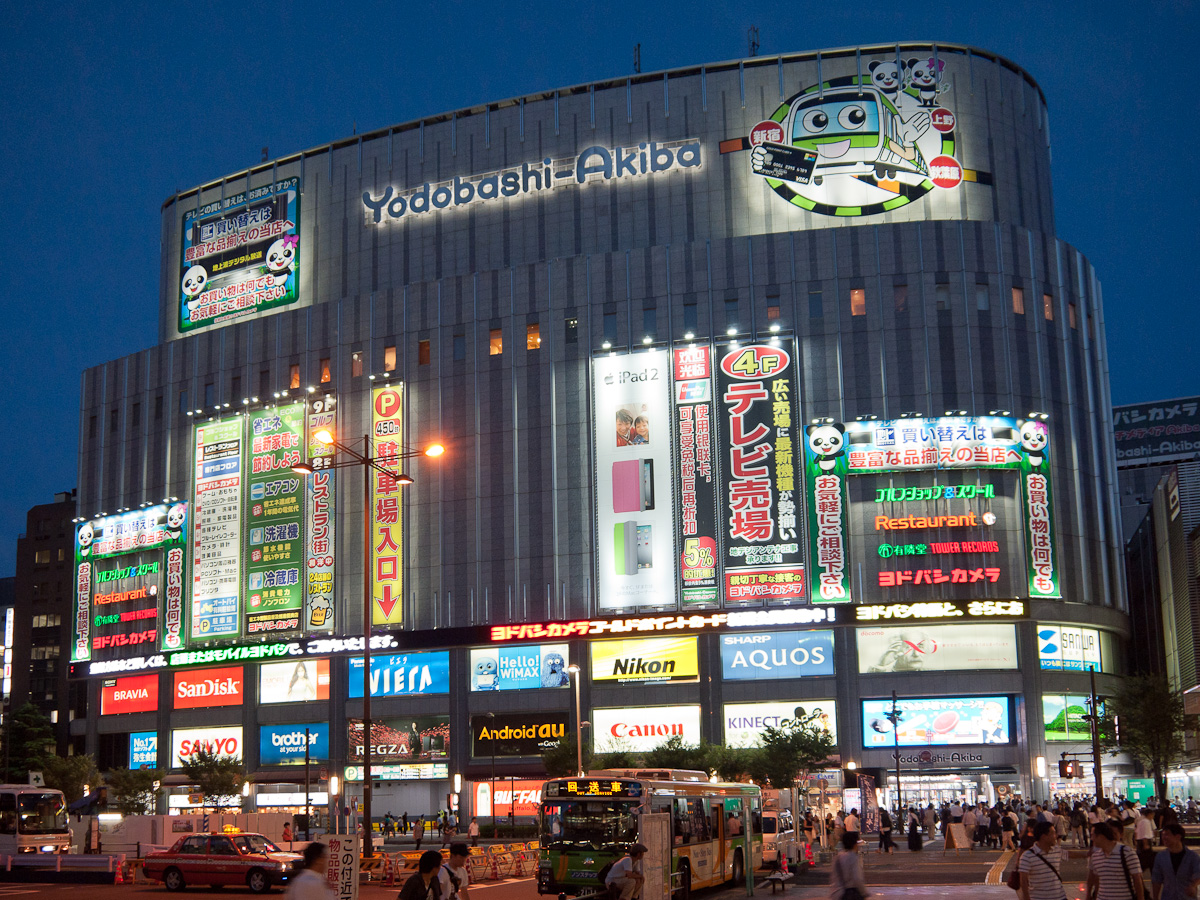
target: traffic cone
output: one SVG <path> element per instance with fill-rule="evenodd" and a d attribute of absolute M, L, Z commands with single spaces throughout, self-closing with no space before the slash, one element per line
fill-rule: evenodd
<path fill-rule="evenodd" d="M 395 886 L 395 871 L 392 858 L 384 854 L 384 885 L 390 887 Z"/>
<path fill-rule="evenodd" d="M 780 852 L 780 872 L 786 876 L 790 875 L 788 864 L 788 854 L 785 852 Z"/>
<path fill-rule="evenodd" d="M 123 877 L 123 870 L 125 865 L 124 860 L 116 865 L 115 870 L 114 885 L 122 884 L 126 883 Z"/>
<path fill-rule="evenodd" d="M 815 866 L 815 861 L 813 856 L 811 843 L 805 843 L 805 855 L 807 864 L 811 867 Z"/>

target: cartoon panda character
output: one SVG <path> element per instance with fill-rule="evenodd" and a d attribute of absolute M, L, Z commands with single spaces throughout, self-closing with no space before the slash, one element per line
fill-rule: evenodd
<path fill-rule="evenodd" d="M 180 538 L 186 518 L 186 507 L 182 504 L 177 504 L 168 511 L 165 530 L 170 540 L 175 541 Z"/>
<path fill-rule="evenodd" d="M 275 285 L 281 285 L 285 283 L 293 271 L 298 244 L 298 235 L 286 235 L 270 245 L 266 255 L 266 261 L 268 272 L 271 276 Z"/>
<path fill-rule="evenodd" d="M 1021 444 L 1031 465 L 1036 467 L 1041 465 L 1045 460 L 1045 452 L 1048 442 L 1048 430 L 1045 422 L 1029 420 L 1022 423 L 1020 430 Z"/>
<path fill-rule="evenodd" d="M 550 653 L 544 658 L 542 670 L 541 681 L 543 687 L 552 688 L 563 687 L 569 685 L 569 678 L 566 668 L 566 662 L 562 655 L 557 653 Z"/>
<path fill-rule="evenodd" d="M 817 424 L 809 425 L 806 430 L 810 448 L 817 457 L 817 463 L 820 469 L 825 472 L 831 471 L 836 467 L 838 458 L 844 454 L 845 436 L 845 427 L 841 422 L 831 424 Z"/>
<path fill-rule="evenodd" d="M 84 557 L 89 556 L 94 538 L 93 526 L 89 521 L 79 527 L 77 534 L 77 540 L 79 548 L 79 556 Z"/>
<path fill-rule="evenodd" d="M 189 320 L 200 303 L 200 297 L 208 281 L 208 274 L 204 267 L 199 265 L 193 265 L 185 273 L 182 282 L 182 291 L 186 299 L 186 305 Z"/>
<path fill-rule="evenodd" d="M 482 657 L 475 662 L 474 670 L 475 690 L 498 690 L 498 678 L 497 674 L 498 664 L 496 658 Z"/>
<path fill-rule="evenodd" d="M 933 107 L 937 105 L 937 95 L 948 89 L 948 85 L 942 84 L 942 75 L 945 65 L 945 61 L 932 58 L 921 60 L 913 58 L 907 61 L 905 68 L 908 72 L 909 84 L 917 90 L 920 104 L 924 107 Z"/>
<path fill-rule="evenodd" d="M 904 83 L 906 64 L 902 62 L 873 60 L 869 65 L 872 83 L 882 94 L 894 104 L 897 104 L 898 95 Z"/>

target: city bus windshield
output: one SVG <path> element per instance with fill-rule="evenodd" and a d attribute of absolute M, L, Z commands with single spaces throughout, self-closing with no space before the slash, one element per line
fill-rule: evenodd
<path fill-rule="evenodd" d="M 639 800 L 597 799 L 553 801 L 543 803 L 541 813 L 541 839 L 544 847 L 551 849 L 612 849 L 614 845 L 631 843 L 637 839 L 637 822 L 635 813 Z"/>
<path fill-rule="evenodd" d="M 18 812 L 19 832 L 23 834 L 40 835 L 65 833 L 67 829 L 66 810 L 62 794 L 53 792 L 39 793 L 26 792 L 18 794 Z"/>

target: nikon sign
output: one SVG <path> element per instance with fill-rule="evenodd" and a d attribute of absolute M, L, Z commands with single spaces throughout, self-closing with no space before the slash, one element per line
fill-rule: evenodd
<path fill-rule="evenodd" d="M 523 713 L 497 714 L 493 717 L 478 715 L 471 718 L 472 742 L 472 756 L 476 758 L 490 758 L 494 752 L 496 758 L 527 757 L 537 757 L 547 750 L 558 745 L 565 735 L 568 727 L 568 715 L 566 711 L 531 711 Z"/>

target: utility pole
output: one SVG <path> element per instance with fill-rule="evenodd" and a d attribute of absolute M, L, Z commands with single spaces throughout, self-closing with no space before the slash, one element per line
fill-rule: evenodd
<path fill-rule="evenodd" d="M 893 726 L 894 757 L 897 783 L 896 806 L 897 814 L 903 807 L 900 773 L 900 755 L 898 747 L 898 726 L 903 714 L 898 710 L 897 701 L 897 692 L 893 689 L 891 711 L 885 716 Z"/>
<path fill-rule="evenodd" d="M 1091 737 L 1096 799 L 1100 800 L 1104 798 L 1103 790 L 1101 764 L 1101 755 L 1099 737 L 1099 713 L 1095 679 L 1095 666 L 1089 666 L 1090 678 L 1090 713 L 1088 717 L 1091 728 Z"/>

